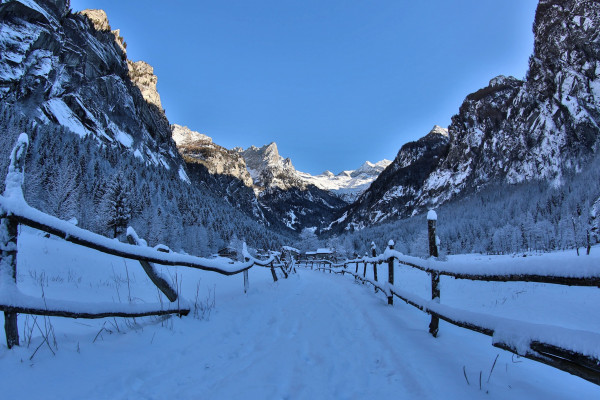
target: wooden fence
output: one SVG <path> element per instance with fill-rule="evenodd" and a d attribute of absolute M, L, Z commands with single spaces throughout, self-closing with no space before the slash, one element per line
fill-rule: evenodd
<path fill-rule="evenodd" d="M 80 228 L 30 207 L 24 200 L 22 189 L 24 164 L 28 145 L 27 134 L 21 134 L 11 154 L 9 169 L 5 182 L 5 190 L 0 199 L 0 311 L 4 311 L 6 340 L 8 348 L 19 345 L 17 322 L 17 313 L 75 318 L 136 317 L 171 314 L 186 315 L 190 312 L 189 304 L 180 297 L 169 281 L 158 273 L 154 264 L 167 265 L 178 265 L 226 275 L 244 273 L 244 290 L 248 289 L 248 270 L 255 265 L 270 267 L 276 281 L 274 258 L 262 261 L 253 258 L 245 251 L 245 262 L 226 262 L 171 252 L 163 248 L 148 248 L 132 228 L 128 229 L 127 236 L 129 244 L 119 242 Z M 58 236 L 67 241 L 108 254 L 139 261 L 151 280 L 165 295 L 172 303 L 166 306 L 160 304 L 98 305 L 38 298 L 22 294 L 18 289 L 16 281 L 18 229 L 19 223 Z"/>
<path fill-rule="evenodd" d="M 373 246 L 371 257 L 365 257 L 337 263 L 327 260 L 302 260 L 298 264 L 315 269 L 343 275 L 347 274 L 353 276 L 356 280 L 373 285 L 376 292 L 380 291 L 386 295 L 388 304 L 393 306 L 393 299 L 396 297 L 430 315 L 429 333 L 436 338 L 439 331 L 439 320 L 493 337 L 492 345 L 523 357 L 540 362 L 582 378 L 600 386 L 600 358 L 595 354 L 591 354 L 585 346 L 577 344 L 578 339 L 585 343 L 594 342 L 600 349 L 600 334 L 506 319 L 459 309 L 440 304 L 440 276 L 477 281 L 516 282 L 533 282 L 574 286 L 600 287 L 600 269 L 595 269 L 579 276 L 573 275 L 573 271 L 566 270 L 561 274 L 546 275 L 526 271 L 504 274 L 493 271 L 487 274 L 486 270 L 474 272 L 455 270 L 432 258 L 426 260 L 405 256 L 394 250 L 394 242 L 390 241 L 385 252 L 377 257 Z M 394 262 L 426 272 L 431 279 L 431 300 L 425 299 L 394 286 Z M 428 238 L 431 257 L 438 257 L 436 230 L 437 214 L 430 212 L 428 216 Z M 387 264 L 387 282 L 378 281 L 378 266 Z M 373 280 L 367 277 L 368 264 L 373 268 Z M 521 343 L 528 343 L 525 348 Z"/>

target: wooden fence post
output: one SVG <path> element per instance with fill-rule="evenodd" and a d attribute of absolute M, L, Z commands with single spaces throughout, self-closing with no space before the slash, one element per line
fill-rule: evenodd
<path fill-rule="evenodd" d="M 280 269 L 284 275 L 285 280 L 286 279 L 288 278 L 288 274 L 284 268 L 283 269 L 283 265 L 280 264 Z"/>
<path fill-rule="evenodd" d="M 273 262 L 270 263 L 270 268 L 274 282 L 277 282 L 278 279 L 275 271 L 274 268 Z"/>
<path fill-rule="evenodd" d="M 6 217 L 2 219 L 2 225 L 3 235 L 6 240 L 3 244 L 3 248 L 8 250 L 2 250 L 1 255 L 0 273 L 4 275 L 3 279 L 9 280 L 11 285 L 16 285 L 17 248 L 18 224 L 10 218 Z M 16 312 L 4 312 L 5 326 L 5 330 L 7 345 L 9 349 L 19 345 L 19 338 Z"/>
<path fill-rule="evenodd" d="M 391 257 L 388 260 L 388 281 L 391 287 L 394 283 L 394 259 L 395 258 Z M 393 305 L 393 294 L 390 292 L 388 296 L 388 303 L 389 305 Z M 395 249 L 394 248 L 394 241 L 390 240 L 388 244 L 388 248 L 391 250 Z"/>
<path fill-rule="evenodd" d="M 5 280 L 7 286 L 12 285 L 16 288 L 17 247 L 18 227 L 18 223 L 7 216 L 3 216 L 0 227 L 0 236 L 3 240 L 2 249 L 0 252 L 0 274 L 4 275 L 0 279 Z M 4 197 L 23 197 L 22 189 L 25 161 L 29 143 L 28 137 L 25 133 L 21 133 L 11 153 L 9 166 L 5 181 Z M 19 338 L 16 312 L 4 312 L 5 324 L 5 330 L 7 345 L 9 349 L 19 345 Z"/>
<path fill-rule="evenodd" d="M 436 229 L 437 215 L 434 210 L 430 210 L 427 215 L 428 225 L 428 231 L 429 249 L 430 257 L 438 257 Z M 435 272 L 431 272 L 431 286 L 432 300 L 439 303 L 440 299 L 440 280 L 439 273 Z M 439 318 L 432 315 L 429 327 L 429 333 L 436 338 L 439 331 Z"/>
<path fill-rule="evenodd" d="M 243 271 L 244 290 L 244 293 L 248 293 L 247 292 L 249 288 L 249 274 L 248 269 L 247 269 Z M 245 261 L 247 262 L 251 260 L 245 256 Z M 244 244 L 245 246 L 245 243 Z"/>
<path fill-rule="evenodd" d="M 378 282 L 377 270 L 377 263 L 373 262 L 374 281 L 377 282 Z M 376 246 L 374 242 L 372 242 L 371 245 L 371 254 L 374 259 L 376 256 Z M 378 291 L 378 289 L 375 285 L 375 293 L 379 292 Z"/>
<path fill-rule="evenodd" d="M 143 269 L 146 273 L 149 278 L 157 287 L 169 300 L 171 302 L 175 302 L 178 298 L 178 294 L 176 290 L 171 285 L 171 284 L 158 274 L 153 264 L 146 261 L 139 260 L 139 262 Z M 129 226 L 126 237 L 129 243 L 133 245 L 141 246 L 143 242 L 140 244 L 139 238 L 133 229 Z M 160 248 L 159 247 L 158 251 L 166 251 Z"/>

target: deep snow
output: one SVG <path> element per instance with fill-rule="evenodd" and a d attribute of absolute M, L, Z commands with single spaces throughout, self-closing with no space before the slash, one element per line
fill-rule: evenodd
<path fill-rule="evenodd" d="M 215 306 L 208 318 L 141 318 L 132 323 L 122 319 L 74 320 L 61 318 L 37 319 L 42 329 L 49 321 L 54 327 L 57 345 L 54 356 L 45 344 L 29 359 L 42 340 L 36 327 L 28 347 L 26 340 L 32 317 L 18 316 L 22 346 L 8 351 L 3 338 L 0 347 L 0 382 L 4 398 L 87 399 L 239 398 L 250 399 L 400 398 L 417 399 L 461 398 L 600 399 L 600 388 L 577 377 L 494 348 L 489 337 L 440 322 L 440 335 L 436 340 L 427 333 L 428 316 L 398 300 L 393 307 L 387 306 L 385 297 L 368 286 L 354 283 L 352 278 L 302 269 L 289 279 L 273 283 L 268 268 L 253 267 L 250 271 L 250 291 L 244 295 L 241 274 L 229 277 L 182 267 L 165 267 L 162 272 L 176 280 L 187 300 L 193 303 L 198 283 L 200 302 L 215 299 Z M 27 295 L 40 296 L 43 288 L 45 296 L 52 299 L 126 303 L 158 302 L 158 294 L 137 263 L 83 249 L 55 238 L 45 238 L 33 229 L 23 228 L 19 239 L 18 286 Z M 573 288 L 554 285 L 515 283 L 481 283 L 442 278 L 442 303 L 488 314 L 600 332 L 600 322 L 596 312 L 600 299 L 599 288 Z M 429 292 L 429 279 L 423 272 L 397 267 L 396 285 L 425 297 Z M 488 257 L 461 256 L 464 260 Z"/>

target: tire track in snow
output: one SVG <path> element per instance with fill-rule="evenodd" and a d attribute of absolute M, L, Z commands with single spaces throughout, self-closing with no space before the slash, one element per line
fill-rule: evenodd
<path fill-rule="evenodd" d="M 363 331 L 361 335 L 366 346 L 361 350 L 375 353 L 384 361 L 383 366 L 380 360 L 376 360 L 375 371 L 387 369 L 386 377 L 390 380 L 398 376 L 407 392 L 411 398 L 428 399 L 429 395 L 421 383 L 423 377 L 414 373 L 414 369 L 407 362 L 407 357 L 398 350 L 398 343 L 403 341 L 401 337 L 403 332 L 392 326 L 389 322 L 394 316 L 389 307 L 381 298 L 374 298 L 371 286 L 363 286 L 348 280 L 347 284 L 362 286 L 359 288 L 353 287 L 343 293 L 348 301 L 345 312 L 355 314 L 360 322 Z M 341 275 L 336 278 L 345 279 Z M 340 283 L 340 287 L 347 285 Z M 390 335 L 395 337 L 391 340 Z"/>

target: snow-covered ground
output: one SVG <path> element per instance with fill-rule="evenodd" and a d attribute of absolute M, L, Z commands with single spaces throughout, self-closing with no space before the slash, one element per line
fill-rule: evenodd
<path fill-rule="evenodd" d="M 600 388 L 577 377 L 494 348 L 489 337 L 440 322 L 440 335 L 436 340 L 427 333 L 429 316 L 399 301 L 388 307 L 383 295 L 374 293 L 372 287 L 357 284 L 349 277 L 301 269 L 298 274 L 274 284 L 267 268 L 250 269 L 250 291 L 244 295 L 242 274 L 230 277 L 186 268 L 168 267 L 162 271 L 176 279 L 185 297 L 194 304 L 198 287 L 198 301 L 208 310 L 203 317 L 82 320 L 37 317 L 37 326 L 30 316 L 19 315 L 21 346 L 8 351 L 2 338 L 0 345 L 0 382 L 3 398 L 85 399 L 199 399 L 274 399 L 385 398 L 438 399 L 484 398 L 489 399 L 600 399 Z M 158 302 L 159 294 L 137 263 L 87 250 L 54 238 L 43 238 L 38 232 L 24 227 L 19 238 L 18 284 L 23 293 L 55 299 L 126 303 Z M 577 288 L 543 284 L 471 282 L 442 277 L 441 297 L 444 304 L 510 318 L 600 332 L 597 306 L 600 302 L 600 288 Z M 425 297 L 431 294 L 427 274 L 397 266 L 396 285 Z M 465 262 L 488 262 L 487 256 L 459 256 Z M 40 333 L 49 331 L 51 325 L 55 333 L 49 337 L 53 355 Z M 579 259 L 562 255 L 566 267 Z M 600 248 L 593 248 L 591 257 L 600 256 Z"/>

